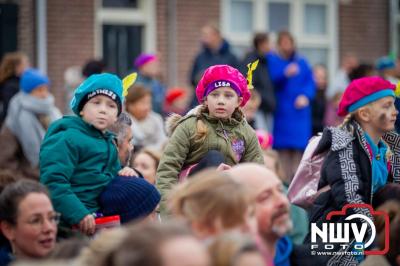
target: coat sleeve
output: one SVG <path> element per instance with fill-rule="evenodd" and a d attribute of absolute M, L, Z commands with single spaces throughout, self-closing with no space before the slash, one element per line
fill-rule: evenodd
<path fill-rule="evenodd" d="M 160 205 L 160 211 L 165 214 L 166 208 L 165 204 L 168 193 L 174 185 L 178 183 L 178 177 L 190 151 L 190 143 L 191 135 L 189 130 L 183 122 L 177 126 L 172 135 L 165 149 L 161 158 L 159 166 L 157 170 L 157 187 L 161 194 L 162 198 Z"/>
<path fill-rule="evenodd" d="M 246 140 L 245 154 L 241 160 L 241 162 L 252 162 L 262 164 L 264 164 L 263 154 L 256 135 L 253 129 L 249 128 L 247 129 L 248 133 L 247 134 L 248 136 Z"/>
<path fill-rule="evenodd" d="M 41 143 L 41 139 L 38 132 L 44 129 L 39 128 L 37 119 L 31 116 L 24 116 L 23 118 L 21 114 L 19 125 L 20 123 L 20 131 L 14 132 L 17 138 L 21 145 L 24 155 L 28 160 L 32 168 L 38 167 L 39 163 L 39 154 Z M 27 131 L 31 129 L 31 132 L 36 132 L 30 137 L 26 137 L 26 134 L 23 133 L 23 131 Z"/>
<path fill-rule="evenodd" d="M 40 182 L 48 187 L 54 208 L 62 214 L 62 219 L 70 225 L 78 224 L 84 217 L 90 213 L 89 211 L 71 189 L 71 178 L 78 163 L 79 155 L 79 151 L 77 146 L 72 144 L 67 138 L 62 138 L 54 135 L 43 143 L 40 153 L 40 172 L 41 170 Z"/>

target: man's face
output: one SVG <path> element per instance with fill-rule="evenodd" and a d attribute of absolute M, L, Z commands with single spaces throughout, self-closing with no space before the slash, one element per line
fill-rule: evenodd
<path fill-rule="evenodd" d="M 284 191 L 282 182 L 275 176 L 273 177 L 268 177 L 263 180 L 260 179 L 259 185 L 259 189 L 255 195 L 256 212 L 256 216 L 258 224 L 258 231 L 260 235 L 266 238 L 280 238 L 289 232 L 292 228 L 292 224 L 289 213 L 289 203 Z"/>
<path fill-rule="evenodd" d="M 255 205 L 255 214 L 258 226 L 258 234 L 264 239 L 268 241 L 275 241 L 277 240 L 289 232 L 292 228 L 292 223 L 289 214 L 289 203 L 283 189 L 283 184 L 273 171 L 258 165 L 242 164 L 232 168 L 230 172 L 238 181 L 246 185 L 250 197 L 254 199 Z"/>
<path fill-rule="evenodd" d="M 128 162 L 130 158 L 130 156 L 133 150 L 132 137 L 133 139 L 132 131 L 130 127 L 127 127 L 126 132 L 127 130 L 125 137 L 120 144 L 119 142 L 118 145 L 118 153 L 121 164 L 126 165 Z"/>

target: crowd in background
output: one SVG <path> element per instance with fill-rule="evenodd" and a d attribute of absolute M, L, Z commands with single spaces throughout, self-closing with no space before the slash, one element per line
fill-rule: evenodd
<path fill-rule="evenodd" d="M 72 67 L 65 72 L 66 97 L 71 104 L 63 111 L 55 106 L 50 79 L 38 70 L 30 67 L 29 57 L 20 52 L 7 53 L 0 61 L 0 227 L 2 233 L 0 247 L 0 266 L 16 261 L 18 265 L 72 265 L 199 265 L 243 265 L 311 265 L 312 257 L 304 258 L 303 242 L 310 230 L 310 212 L 290 203 L 286 195 L 309 140 L 327 127 L 336 127 L 345 122 L 337 113 L 345 90 L 352 81 L 365 77 L 378 76 L 395 85 L 400 81 L 400 59 L 385 54 L 374 62 L 365 62 L 354 54 L 345 53 L 334 76 L 330 80 L 326 66 L 319 64 L 313 66 L 298 52 L 295 39 L 290 32 L 283 31 L 278 34 L 276 43 L 272 43 L 267 33 L 255 33 L 251 50 L 241 59 L 237 58 L 217 27 L 207 24 L 201 31 L 201 50 L 194 59 L 189 79 L 192 88 L 175 87 L 167 88 L 162 81 L 159 57 L 155 54 L 140 54 L 132 64 L 137 73 L 136 81 L 127 88 L 127 94 L 117 90 L 110 91 L 123 100 L 107 102 L 106 98 L 92 104 L 103 104 L 115 109 L 115 120 L 101 134 L 81 121 L 91 121 L 88 107 L 98 95 L 82 98 L 93 92 L 90 85 L 101 91 L 104 82 L 98 74 L 107 73 L 107 66 L 100 60 L 89 60 L 82 68 Z M 195 95 L 207 68 L 217 65 L 229 65 L 247 76 L 249 64 L 257 60 L 259 64 L 252 74 L 252 85 L 247 104 L 239 109 L 246 122 L 224 123 L 221 127 L 227 126 L 229 133 L 243 136 L 246 140 L 242 158 L 233 156 L 232 163 L 218 153 L 202 153 L 214 139 L 198 146 L 200 153 L 194 166 L 190 159 L 194 151 L 188 151 L 181 156 L 184 143 L 194 141 L 186 133 L 199 125 L 186 123 L 192 117 L 198 118 L 206 114 L 197 106 L 203 102 Z M 390 251 L 377 262 L 359 261 L 363 265 L 400 265 L 400 187 L 391 183 L 375 198 L 374 207 L 390 213 Z M 91 226 L 116 212 L 121 212 L 115 227 L 105 230 Z M 262 158 L 245 152 L 256 150 L 247 145 L 253 136 Z M 384 230 L 377 225 L 376 248 L 381 247 Z M 173 172 L 174 160 L 180 155 L 185 164 L 180 164 L 177 175 Z M 52 177 L 71 171 L 66 184 Z M 96 181 L 86 179 L 91 171 L 98 173 Z M 80 211 L 74 201 L 81 201 L 88 211 Z M 170 123 L 172 114 L 177 114 L 176 126 Z M 217 170 L 199 166 L 204 156 L 204 166 L 216 166 Z M 400 132 L 400 119 L 396 119 L 395 131 Z M 123 83 L 116 76 L 108 76 L 115 83 Z M 173 183 L 165 185 L 166 177 L 175 179 Z M 108 123 L 96 121 L 96 129 Z M 255 131 L 247 136 L 247 125 Z M 86 141 L 86 135 L 93 137 L 96 141 Z M 190 173 L 189 177 L 181 175 L 187 169 Z M 395 100 L 396 109 L 400 108 L 400 101 Z M 111 182 L 106 178 L 117 173 Z M 240 87 L 239 96 L 244 97 L 244 92 Z M 187 124 L 187 132 L 179 126 Z M 122 167 L 116 172 L 114 163 Z M 100 205 L 103 213 L 96 213 Z M 74 192 L 67 195 L 63 189 Z M 106 191 L 112 188 L 120 192 Z M 107 225 L 114 221 L 104 220 Z M 134 182 L 125 182 L 134 177 Z M 219 143 L 215 147 L 225 147 Z"/>

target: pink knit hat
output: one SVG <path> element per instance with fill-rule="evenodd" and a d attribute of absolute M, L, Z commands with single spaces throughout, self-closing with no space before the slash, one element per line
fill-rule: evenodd
<path fill-rule="evenodd" d="M 245 77 L 236 69 L 230 66 L 226 65 L 215 65 L 207 68 L 197 86 L 196 91 L 196 95 L 199 103 L 202 103 L 207 95 L 214 90 L 220 87 L 229 87 L 233 89 L 238 95 L 238 96 L 243 98 L 240 105 L 242 108 L 246 104 L 250 97 L 250 93 L 247 85 L 247 81 Z"/>
<path fill-rule="evenodd" d="M 395 85 L 385 80 L 380 77 L 366 77 L 354 80 L 349 84 L 344 93 L 341 99 L 337 113 L 340 116 L 346 116 L 350 112 L 352 112 L 365 105 L 372 102 L 384 97 L 389 96 L 395 97 L 394 91 L 396 87 Z"/>

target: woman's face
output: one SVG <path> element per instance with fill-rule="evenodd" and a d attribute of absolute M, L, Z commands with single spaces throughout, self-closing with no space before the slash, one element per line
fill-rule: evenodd
<path fill-rule="evenodd" d="M 59 217 L 57 213 L 53 209 L 52 205 L 47 195 L 40 193 L 30 193 L 25 198 L 20 201 L 18 208 L 16 221 L 16 225 L 11 225 L 4 232 L 6 236 L 11 243 L 13 250 L 17 257 L 40 258 L 46 256 L 53 250 L 56 241 L 57 225 Z M 3 232 L 5 228 L 2 226 Z"/>
<path fill-rule="evenodd" d="M 133 167 L 142 173 L 144 177 L 149 183 L 154 184 L 155 184 L 156 174 L 157 168 L 155 160 L 152 157 L 145 153 L 139 153 L 135 158 L 133 162 Z"/>

